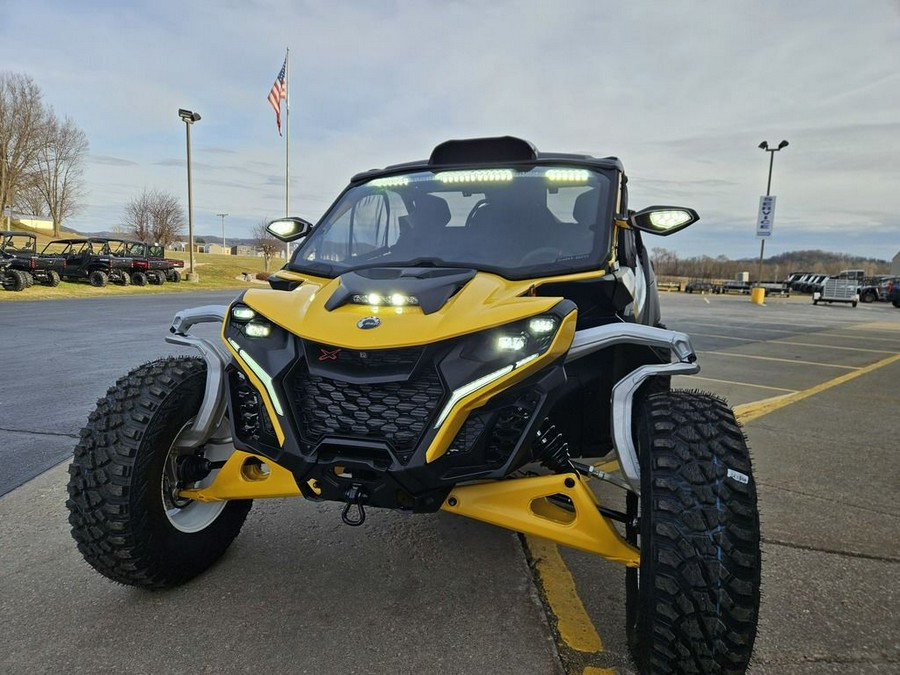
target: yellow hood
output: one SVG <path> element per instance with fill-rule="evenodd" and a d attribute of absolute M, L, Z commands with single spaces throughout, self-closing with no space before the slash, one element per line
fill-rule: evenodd
<path fill-rule="evenodd" d="M 340 285 L 340 279 L 325 279 L 281 271 L 278 276 L 302 282 L 293 292 L 254 288 L 246 292 L 243 302 L 275 323 L 304 339 L 345 348 L 361 350 L 405 347 L 432 343 L 501 325 L 548 311 L 562 298 L 524 296 L 533 285 L 533 281 L 509 281 L 492 274 L 479 272 L 435 313 L 425 314 L 420 307 L 374 307 L 366 305 L 346 304 L 328 312 L 324 305 Z M 368 316 L 377 316 L 382 322 L 377 328 L 364 330 L 357 327 L 357 322 Z"/>

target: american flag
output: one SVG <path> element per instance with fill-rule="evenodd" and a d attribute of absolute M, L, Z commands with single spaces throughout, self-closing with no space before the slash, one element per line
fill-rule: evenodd
<path fill-rule="evenodd" d="M 287 84 L 285 79 L 286 75 L 286 59 L 268 96 L 268 101 L 273 108 L 276 114 L 276 122 L 279 134 L 281 137 L 281 100 L 286 99 Z"/>

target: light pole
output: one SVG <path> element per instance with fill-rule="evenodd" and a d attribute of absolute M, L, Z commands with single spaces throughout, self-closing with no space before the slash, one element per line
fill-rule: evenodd
<path fill-rule="evenodd" d="M 217 216 L 221 217 L 222 221 L 222 246 L 224 250 L 226 245 L 225 236 L 225 217 L 229 215 L 228 213 L 218 213 Z"/>
<path fill-rule="evenodd" d="M 189 273 L 185 276 L 188 281 L 199 281 L 199 276 L 196 274 L 194 264 L 194 247 L 193 224 L 191 169 L 191 127 L 193 123 L 201 119 L 200 114 L 189 110 L 179 109 L 178 112 L 180 118 L 185 122 L 186 128 L 187 170 L 188 204 L 189 248 Z"/>
<path fill-rule="evenodd" d="M 770 154 L 770 159 L 767 184 L 766 197 L 770 196 L 773 164 L 774 158 L 774 153 L 788 146 L 790 142 L 783 140 L 774 148 L 769 148 L 768 141 L 763 141 L 757 146 Z M 757 283 L 757 287 L 761 286 L 762 278 L 762 270 L 764 253 L 764 249 L 766 238 L 761 236 L 761 244 Z"/>

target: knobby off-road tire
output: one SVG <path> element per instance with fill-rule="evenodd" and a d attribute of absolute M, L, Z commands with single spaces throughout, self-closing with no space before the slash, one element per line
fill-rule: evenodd
<path fill-rule="evenodd" d="M 26 288 L 31 288 L 34 284 L 34 277 L 32 273 L 27 271 L 22 271 L 26 281 Z"/>
<path fill-rule="evenodd" d="M 746 440 L 727 403 L 709 394 L 676 390 L 647 396 L 636 409 L 635 428 L 641 471 L 641 497 L 629 494 L 629 511 L 640 514 L 638 528 L 628 528 L 627 535 L 641 550 L 641 569 L 626 572 L 626 628 L 630 647 L 641 673 L 743 673 L 747 668 L 755 639 L 759 609 L 761 554 L 756 492 Z"/>
<path fill-rule="evenodd" d="M 173 269 L 168 272 L 167 278 L 170 282 L 175 283 L 179 283 L 181 280 L 181 274 L 178 269 Z"/>
<path fill-rule="evenodd" d="M 122 272 L 118 274 L 115 284 L 122 286 L 131 286 L 131 275 L 127 272 Z"/>
<path fill-rule="evenodd" d="M 247 500 L 211 503 L 185 501 L 180 508 L 173 506 L 168 479 L 174 441 L 193 419 L 201 405 L 206 379 L 206 365 L 200 358 L 172 357 L 143 365 L 117 381 L 93 411 L 75 449 L 69 473 L 67 509 L 73 537 L 86 561 L 102 574 L 117 582 L 153 589 L 178 585 L 205 571 L 220 558 L 241 529 L 253 501 Z"/>
<path fill-rule="evenodd" d="M 89 276 L 89 282 L 91 286 L 98 287 L 102 287 L 106 286 L 108 279 L 108 274 L 100 270 L 96 270 L 91 272 Z"/>
<path fill-rule="evenodd" d="M 132 283 L 136 286 L 142 287 L 147 285 L 148 281 L 147 275 L 143 272 L 135 272 L 131 275 Z"/>
<path fill-rule="evenodd" d="M 60 276 L 58 272 L 54 270 L 49 270 L 46 274 L 43 281 L 43 285 L 51 287 L 55 287 L 59 286 L 60 282 Z"/>
<path fill-rule="evenodd" d="M 18 292 L 23 291 L 27 285 L 27 281 L 24 275 L 24 273 L 18 270 L 7 270 L 2 278 L 2 283 L 4 290 Z"/>

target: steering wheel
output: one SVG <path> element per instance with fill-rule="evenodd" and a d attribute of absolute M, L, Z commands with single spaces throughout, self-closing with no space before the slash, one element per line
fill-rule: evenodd
<path fill-rule="evenodd" d="M 473 207 L 469 213 L 467 217 L 465 222 L 464 227 L 468 228 L 471 224 L 477 212 L 483 207 L 487 205 L 487 200 L 483 198 L 478 201 Z"/>
<path fill-rule="evenodd" d="M 526 253 L 520 260 L 518 265 L 524 267 L 537 264 L 555 262 L 559 257 L 561 253 L 560 249 L 550 246 L 545 246 Z"/>

